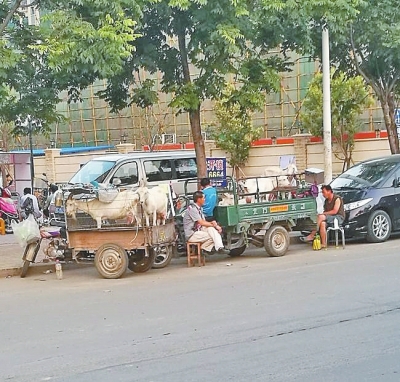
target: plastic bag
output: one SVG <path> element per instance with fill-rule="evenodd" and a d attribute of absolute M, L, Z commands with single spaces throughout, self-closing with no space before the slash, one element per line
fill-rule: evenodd
<path fill-rule="evenodd" d="M 314 250 L 321 250 L 321 240 L 319 234 L 316 234 L 315 239 L 314 237 L 312 245 L 313 249 Z"/>
<path fill-rule="evenodd" d="M 110 188 L 108 189 L 99 189 L 97 192 L 98 198 L 100 202 L 105 203 L 110 203 L 114 201 L 114 200 L 117 196 L 119 192 L 120 191 L 116 188 Z"/>
<path fill-rule="evenodd" d="M 17 240 L 21 247 L 25 247 L 28 243 L 34 242 L 40 239 L 40 233 L 39 226 L 35 220 L 32 214 L 28 216 L 28 218 L 19 223 L 12 221 L 11 225 L 12 225 L 13 232 Z"/>

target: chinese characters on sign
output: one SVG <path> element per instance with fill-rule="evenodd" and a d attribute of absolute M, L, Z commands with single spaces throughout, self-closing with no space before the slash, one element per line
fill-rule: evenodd
<path fill-rule="evenodd" d="M 227 186 L 226 173 L 226 169 L 227 165 L 226 158 L 207 158 L 207 176 L 211 181 L 213 186 L 225 187 Z"/>
<path fill-rule="evenodd" d="M 398 137 L 400 138 L 400 109 L 396 109 L 395 112 L 395 125 L 396 123 Z"/>

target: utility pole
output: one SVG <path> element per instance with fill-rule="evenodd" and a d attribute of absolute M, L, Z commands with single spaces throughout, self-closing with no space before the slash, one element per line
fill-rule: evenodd
<path fill-rule="evenodd" d="M 332 147 L 331 112 L 331 95 L 330 72 L 330 63 L 329 32 L 326 26 L 325 26 L 322 32 L 322 48 L 323 70 L 323 128 L 324 150 L 324 176 L 325 184 L 329 184 L 332 180 Z"/>

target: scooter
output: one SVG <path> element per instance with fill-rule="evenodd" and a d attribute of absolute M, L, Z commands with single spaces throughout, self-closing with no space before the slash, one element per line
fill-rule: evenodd
<path fill-rule="evenodd" d="M 4 220 L 5 224 L 5 233 L 13 233 L 11 225 L 11 221 L 19 222 L 19 215 L 16 203 L 12 198 L 11 190 L 10 192 L 9 188 L 13 182 L 11 180 L 7 187 L 3 188 L 0 187 L 0 217 Z"/>

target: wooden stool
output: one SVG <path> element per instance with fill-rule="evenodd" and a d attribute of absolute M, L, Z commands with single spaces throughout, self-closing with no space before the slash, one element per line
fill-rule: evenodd
<path fill-rule="evenodd" d="M 201 248 L 202 243 L 191 242 L 187 242 L 187 255 L 188 267 L 190 267 L 196 265 L 196 260 L 199 267 L 203 265 L 204 267 L 205 265 L 205 257 L 202 253 Z"/>

